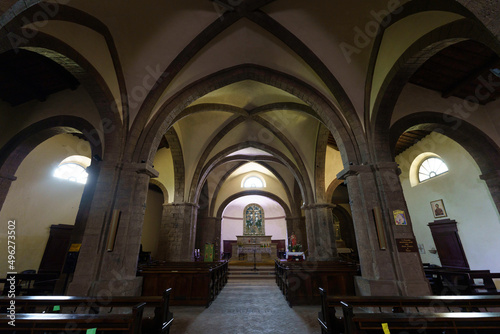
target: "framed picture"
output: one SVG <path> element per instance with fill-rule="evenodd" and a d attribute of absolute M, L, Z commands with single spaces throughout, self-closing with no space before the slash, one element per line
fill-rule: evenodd
<path fill-rule="evenodd" d="M 405 212 L 402 210 L 394 210 L 393 213 L 394 221 L 396 225 L 407 225 L 407 221 L 405 216 Z"/>
<path fill-rule="evenodd" d="M 438 218 L 447 217 L 447 214 L 445 209 L 444 204 L 442 199 L 438 200 L 432 201 L 430 203 L 434 218 Z"/>

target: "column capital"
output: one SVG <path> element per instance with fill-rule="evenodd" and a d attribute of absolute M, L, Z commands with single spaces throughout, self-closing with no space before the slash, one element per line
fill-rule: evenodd
<path fill-rule="evenodd" d="M 370 164 L 366 163 L 359 165 L 351 165 L 343 170 L 337 174 L 337 179 L 341 180 L 345 180 L 349 177 L 358 175 L 364 173 L 373 173 L 374 171 L 389 170 L 393 170 L 399 175 L 401 172 L 397 163 L 392 161 L 388 162 L 381 162 L 374 164 Z"/>
<path fill-rule="evenodd" d="M 143 162 L 145 163 L 124 163 L 123 166 L 123 170 L 134 171 L 138 174 L 145 174 L 153 178 L 157 177 L 159 176 L 159 172 L 155 170 L 152 164 L 148 162 Z"/>
<path fill-rule="evenodd" d="M 336 206 L 336 204 L 330 203 L 313 203 L 309 204 L 305 204 L 300 208 L 304 210 L 316 209 L 331 208 L 335 208 Z"/>
<path fill-rule="evenodd" d="M 197 209 L 199 209 L 199 205 L 195 203 L 183 202 L 173 202 L 171 203 L 164 203 L 163 206 L 179 207 L 180 206 L 191 206 Z M 216 218 L 215 216 L 214 218 Z"/>
<path fill-rule="evenodd" d="M 494 179 L 500 179 L 500 170 L 494 170 L 487 173 L 484 173 L 478 177 L 482 180 L 487 181 Z"/>
<path fill-rule="evenodd" d="M 0 179 L 4 179 L 6 180 L 13 181 L 17 180 L 17 177 L 13 175 L 11 175 L 0 173 Z"/>
<path fill-rule="evenodd" d="M 369 165 L 356 165 L 352 164 L 345 168 L 337 174 L 337 179 L 341 180 L 345 180 L 349 177 L 359 175 L 359 174 L 372 172 L 372 170 Z"/>

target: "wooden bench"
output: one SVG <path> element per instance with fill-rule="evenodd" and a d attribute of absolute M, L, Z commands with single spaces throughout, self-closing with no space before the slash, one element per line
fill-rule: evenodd
<path fill-rule="evenodd" d="M 52 313 L 21 313 L 15 315 L 15 328 L 8 323 L 13 320 L 6 314 L 0 314 L 0 331 L 10 332 L 14 331 L 34 333 L 56 331 L 66 331 L 73 332 L 95 328 L 99 331 L 105 331 L 111 333 L 118 333 L 137 334 L 141 333 L 141 324 L 145 303 L 142 303 L 133 307 L 131 314 L 74 314 Z"/>
<path fill-rule="evenodd" d="M 458 330 L 470 330 L 466 333 L 485 333 L 481 330 L 490 330 L 486 333 L 495 333 L 500 327 L 500 312 L 469 312 L 465 313 L 453 312 L 448 312 L 444 313 L 429 313 L 425 314 L 419 313 L 367 313 L 355 314 L 351 319 L 352 327 L 346 328 L 344 334 L 357 334 L 382 333 L 383 328 L 381 324 L 386 324 L 387 328 L 393 333 L 419 333 L 462 333 Z"/>
<path fill-rule="evenodd" d="M 53 292 L 56 284 L 60 274 L 54 273 L 36 273 L 34 274 L 19 274 L 11 275 L 14 279 L 14 285 L 16 288 L 16 295 L 51 295 Z M 0 284 L 4 284 L 2 295 L 5 296 L 9 293 L 10 285 L 10 281 L 6 281 L 8 277 L 4 278 L 0 278 Z"/>
<path fill-rule="evenodd" d="M 275 260 L 275 270 L 277 283 L 290 306 L 299 305 L 321 305 L 321 297 L 319 291 L 319 287 L 324 287 L 327 293 L 333 295 L 354 295 L 354 277 L 359 273 L 359 269 L 356 264 L 348 263 L 342 261 L 334 262 L 319 261 L 317 262 L 311 261 L 291 262 Z"/>
<path fill-rule="evenodd" d="M 320 288 L 320 293 L 322 297 L 321 309 L 318 315 L 318 321 L 322 329 L 322 333 L 343 333 L 349 327 L 353 326 L 351 318 L 355 315 L 354 308 L 364 307 L 373 314 L 378 313 L 388 314 L 401 313 L 405 312 L 422 314 L 433 313 L 443 313 L 452 312 L 456 313 L 467 312 L 496 312 L 500 311 L 500 296 L 420 296 L 416 297 L 400 296 L 327 296 L 324 290 Z M 345 304 L 350 306 L 350 310 L 343 309 L 343 317 L 336 317 L 336 308 L 340 308 Z"/>
<path fill-rule="evenodd" d="M 227 282 L 227 274 L 228 268 L 227 261 L 222 262 L 179 262 L 163 263 L 151 266 L 143 267 L 139 268 L 139 275 L 143 276 L 143 296 L 150 296 L 159 295 L 166 285 L 173 288 L 173 292 L 171 298 L 171 305 L 209 306 L 219 293 Z"/>
<path fill-rule="evenodd" d="M 155 307 L 154 315 L 153 319 L 145 318 L 142 321 L 143 333 L 160 333 L 164 334 L 168 333 L 173 321 L 173 315 L 169 310 L 170 297 L 172 289 L 170 288 L 163 291 L 163 296 L 119 296 L 98 298 L 94 297 L 64 296 L 21 296 L 15 298 L 15 308 L 16 314 L 38 312 L 53 313 L 54 306 L 58 306 L 63 312 L 68 312 L 72 314 L 84 312 L 93 314 L 111 312 L 114 308 L 131 307 L 135 305 L 144 303 L 148 307 Z M 0 309 L 5 310 L 10 304 L 11 299 L 4 297 L 0 297 Z"/>
<path fill-rule="evenodd" d="M 473 283 L 471 276 L 478 275 L 489 274 L 490 270 L 475 270 L 451 268 L 433 267 L 432 268 L 424 267 L 425 274 L 429 281 L 434 295 L 468 295 L 475 294 Z"/>
<path fill-rule="evenodd" d="M 497 287 L 500 287 L 500 273 L 471 273 L 469 277 L 470 281 L 470 290 L 475 294 L 484 295 L 482 294 L 489 295 L 500 295 L 500 289 Z M 496 285 L 495 281 L 498 281 Z"/>

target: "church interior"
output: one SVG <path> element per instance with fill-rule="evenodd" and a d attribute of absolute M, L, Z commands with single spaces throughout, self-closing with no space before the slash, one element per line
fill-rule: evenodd
<path fill-rule="evenodd" d="M 50 275 L 54 283 L 49 294 L 72 296 L 161 296 L 164 290 L 172 287 L 171 304 L 190 308 L 173 309 L 173 333 L 177 315 L 199 316 L 199 304 L 217 311 L 226 291 L 236 295 L 251 291 L 262 300 L 274 293 L 296 312 L 308 314 L 309 333 L 319 333 L 323 324 L 316 319 L 321 299 L 320 286 L 328 295 L 401 297 L 458 294 L 500 295 L 500 62 L 500 7 L 497 1 L 439 0 L 435 1 L 381 0 L 360 2 L 279 0 L 200 0 L 149 2 L 142 1 L 4 0 L 0 4 L 0 279 L 15 275 Z M 276 325 L 261 328 L 255 333 L 279 333 Z M 209 296 L 200 288 L 211 274 Z M 250 315 L 263 318 L 274 313 L 260 310 Z M 213 324 L 214 332 L 225 333 L 219 320 Z M 447 284 L 462 278 L 459 288 Z M 8 293 L 9 283 L 4 278 L 3 291 Z M 292 288 L 293 276 L 300 287 Z"/>

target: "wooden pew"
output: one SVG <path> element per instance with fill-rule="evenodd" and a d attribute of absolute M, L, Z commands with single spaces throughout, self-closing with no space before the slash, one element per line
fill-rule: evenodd
<path fill-rule="evenodd" d="M 59 277 L 59 273 L 36 273 L 34 274 L 19 274 L 11 275 L 14 279 L 14 284 L 16 287 L 16 295 L 52 295 L 56 284 Z M 0 278 L 0 284 L 4 284 L 2 295 L 5 296 L 8 294 L 10 286 L 10 281 L 8 283 L 7 278 Z"/>
<path fill-rule="evenodd" d="M 490 270 L 475 270 L 451 268 L 433 267 L 432 268 L 424 267 L 425 274 L 429 281 L 434 295 L 468 295 L 475 294 L 474 287 L 472 282 L 471 275 L 476 275 L 489 274 Z"/>
<path fill-rule="evenodd" d="M 0 331 L 13 331 L 13 329 L 20 332 L 39 333 L 54 331 L 69 331 L 73 332 L 95 328 L 99 331 L 105 331 L 111 333 L 141 334 L 141 324 L 145 303 L 141 304 L 134 306 L 131 314 L 73 314 L 51 313 L 21 313 L 15 315 L 15 327 L 10 325 L 11 318 L 6 314 L 0 314 Z"/>
<path fill-rule="evenodd" d="M 423 314 L 427 313 L 468 312 L 496 312 L 500 311 L 500 296 L 422 296 L 417 297 L 399 296 L 327 296 L 322 288 L 320 291 L 322 299 L 320 312 L 318 314 L 318 321 L 322 329 L 322 333 L 344 333 L 348 326 L 353 326 L 349 319 L 353 314 L 354 308 L 364 307 L 369 309 L 371 312 L 388 314 L 409 312 Z M 351 309 L 348 313 L 344 313 L 342 317 L 336 317 L 336 308 L 342 307 L 342 303 L 349 305 Z"/>
<path fill-rule="evenodd" d="M 500 289 L 497 289 L 497 285 L 496 285 L 494 280 L 500 280 L 500 273 L 471 273 L 469 277 L 470 279 L 470 289 L 473 294 L 477 294 L 482 295 L 484 294 L 489 295 L 500 295 Z"/>
<path fill-rule="evenodd" d="M 315 262 L 311 261 L 291 262 L 275 260 L 275 269 L 277 276 L 277 283 L 290 306 L 299 305 L 321 305 L 321 297 L 319 291 L 319 287 L 324 287 L 326 293 L 333 295 L 354 295 L 354 276 L 359 273 L 359 269 L 356 264 L 348 263 L 341 261 L 321 261 Z"/>
<path fill-rule="evenodd" d="M 227 281 L 228 264 L 225 260 L 224 262 L 172 262 L 160 263 L 152 266 L 142 267 L 139 270 L 139 275 L 143 276 L 143 296 L 150 296 L 159 295 L 166 285 L 173 288 L 173 292 L 171 298 L 171 305 L 209 306 L 220 292 Z"/>
<path fill-rule="evenodd" d="M 148 333 L 160 333 L 164 334 L 168 333 L 173 321 L 173 315 L 169 310 L 170 297 L 172 289 L 170 288 L 163 291 L 163 296 L 119 296 L 99 298 L 95 297 L 63 296 L 20 296 L 15 298 L 15 308 L 16 314 L 39 312 L 46 312 L 50 313 L 56 305 L 63 309 L 64 312 L 69 312 L 73 314 L 83 309 L 88 313 L 94 314 L 106 312 L 110 312 L 115 308 L 131 307 L 135 305 L 145 303 L 147 307 L 155 307 L 155 315 L 153 319 L 144 318 L 142 322 L 143 334 Z M 5 310 L 9 307 L 11 299 L 4 297 L 0 297 L 0 309 Z"/>
<path fill-rule="evenodd" d="M 486 333 L 494 333 L 494 330 L 500 328 L 500 312 L 470 312 L 464 313 L 450 312 L 444 313 L 430 313 L 426 314 L 418 313 L 363 313 L 354 315 L 351 319 L 353 326 L 345 329 L 345 334 L 351 334 L 382 333 L 382 323 L 387 324 L 387 328 L 393 333 L 424 333 L 460 333 L 459 330 L 469 330 L 468 333 L 485 333 L 481 330 L 490 330 Z"/>
<path fill-rule="evenodd" d="M 341 303 L 343 310 L 345 326 L 343 334 L 356 334 L 379 333 L 383 329 L 382 324 L 386 324 L 390 331 L 401 330 L 405 333 L 458 333 L 457 330 L 479 330 L 480 334 L 482 329 L 490 330 L 496 328 L 500 328 L 500 312 L 448 312 L 408 313 L 404 312 L 400 313 L 391 313 L 353 312 L 353 306 L 343 301 Z"/>

